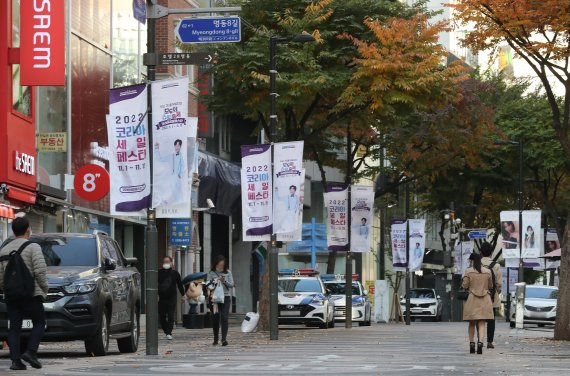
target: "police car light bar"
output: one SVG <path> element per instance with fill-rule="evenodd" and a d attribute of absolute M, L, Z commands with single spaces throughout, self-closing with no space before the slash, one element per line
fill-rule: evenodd
<path fill-rule="evenodd" d="M 321 276 L 322 281 L 323 280 L 329 280 L 327 281 L 335 280 L 344 281 L 345 279 L 345 275 L 343 274 L 325 274 Z M 359 277 L 359 275 L 357 274 L 352 274 L 352 279 L 353 281 L 357 281 Z"/>
<path fill-rule="evenodd" d="M 284 268 L 279 270 L 279 274 L 283 275 L 304 276 L 308 276 L 315 275 L 319 274 L 319 272 L 313 269 L 309 268 L 301 268 L 297 269 L 289 268 Z"/>

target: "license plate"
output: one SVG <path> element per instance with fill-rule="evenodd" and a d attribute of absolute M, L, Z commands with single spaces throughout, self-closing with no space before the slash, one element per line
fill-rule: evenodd
<path fill-rule="evenodd" d="M 300 316 L 300 311 L 282 311 L 281 314 L 281 316 Z"/>
<path fill-rule="evenodd" d="M 22 323 L 22 329 L 25 330 L 30 330 L 33 328 L 33 324 L 32 320 L 23 320 Z M 10 321 L 8 321 L 8 330 L 10 327 Z M 47 324 L 46 322 L 46 326 L 47 328 Z"/>

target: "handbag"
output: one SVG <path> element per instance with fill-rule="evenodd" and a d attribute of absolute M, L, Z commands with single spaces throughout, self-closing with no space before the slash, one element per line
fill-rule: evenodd
<path fill-rule="evenodd" d="M 225 296 L 224 293 L 223 287 L 221 283 L 222 282 L 217 282 L 217 284 L 213 292 L 212 297 L 212 303 L 224 303 Z"/>
<path fill-rule="evenodd" d="M 469 291 L 470 290 L 461 288 L 457 291 L 456 298 L 459 300 L 467 300 L 469 296 Z"/>

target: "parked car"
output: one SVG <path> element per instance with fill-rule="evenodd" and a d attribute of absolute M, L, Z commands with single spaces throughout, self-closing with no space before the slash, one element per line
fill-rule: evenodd
<path fill-rule="evenodd" d="M 359 326 L 371 326 L 371 305 L 366 292 L 361 283 L 357 279 L 359 275 L 352 275 L 352 322 L 358 322 Z M 345 292 L 346 285 L 344 275 L 323 275 L 322 278 L 326 288 L 330 290 L 334 304 L 334 319 L 338 321 L 346 321 L 346 296 Z"/>
<path fill-rule="evenodd" d="M 29 240 L 40 245 L 46 261 L 49 290 L 44 306 L 46 313 L 46 330 L 43 340 L 55 342 L 60 341 L 83 340 L 88 354 L 101 357 L 107 353 L 110 339 L 116 339 L 120 353 L 131 353 L 137 351 L 139 341 L 140 321 L 141 276 L 134 266 L 137 262 L 136 258 L 125 258 L 116 241 L 104 234 L 83 234 L 54 233 L 35 235 Z M 3 293 L 0 297 L 0 340 L 6 340 L 9 323 L 7 317 Z M 32 325 L 31 320 L 24 320 L 22 336 L 24 343 L 29 334 L 26 329 L 31 329 Z"/>
<path fill-rule="evenodd" d="M 524 319 L 523 324 L 537 324 L 538 326 L 553 325 L 555 324 L 556 313 L 558 292 L 558 288 L 553 286 L 531 285 L 527 285 L 525 291 L 524 314 Z M 514 328 L 516 323 L 516 300 L 513 295 L 511 298 L 510 321 L 510 326 Z"/>
<path fill-rule="evenodd" d="M 443 306 L 442 305 L 440 296 L 437 295 L 434 289 L 424 288 L 410 289 L 410 316 L 413 318 L 428 318 L 437 321 L 441 321 L 442 311 Z M 405 315 L 406 311 L 406 300 L 404 295 L 400 301 L 402 313 Z"/>
<path fill-rule="evenodd" d="M 334 304 L 329 291 L 327 291 L 317 271 L 310 269 L 303 269 L 293 270 L 287 269 L 279 272 L 278 284 L 279 324 L 304 324 L 308 326 L 315 325 L 325 329 L 334 327 Z"/>

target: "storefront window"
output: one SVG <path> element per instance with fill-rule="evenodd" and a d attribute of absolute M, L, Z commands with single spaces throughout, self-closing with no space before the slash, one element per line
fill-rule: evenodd
<path fill-rule="evenodd" d="M 12 105 L 14 110 L 26 116 L 31 117 L 31 95 L 30 88 L 26 86 L 20 86 L 20 67 L 17 63 L 12 66 Z M 12 0 L 12 47 L 17 49 L 20 45 L 20 0 Z"/>
<path fill-rule="evenodd" d="M 140 73 L 141 67 L 140 63 L 141 49 L 141 45 L 139 45 L 139 35 L 145 34 L 145 27 L 133 17 L 132 2 L 113 2 L 113 37 L 112 42 L 114 56 L 113 61 L 113 87 L 120 87 L 134 84 L 142 82 Z"/>
<path fill-rule="evenodd" d="M 12 0 L 12 47 L 16 48 L 20 46 L 20 0 Z"/>
<path fill-rule="evenodd" d="M 67 210 L 67 221 L 66 232 L 73 233 L 93 233 L 99 231 L 111 235 L 111 218 L 74 210 Z"/>

